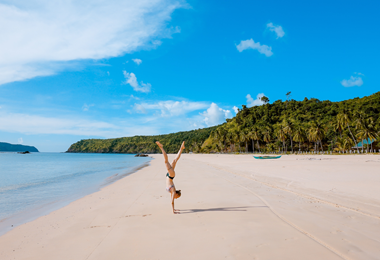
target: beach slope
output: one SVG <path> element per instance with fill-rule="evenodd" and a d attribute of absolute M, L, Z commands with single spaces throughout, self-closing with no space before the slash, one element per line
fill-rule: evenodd
<path fill-rule="evenodd" d="M 375 259 L 380 259 L 380 191 L 379 156 L 370 155 L 346 156 L 285 156 L 277 160 L 256 160 L 250 155 L 207 155 L 183 154 L 177 165 L 175 182 L 176 188 L 182 190 L 182 197 L 176 201 L 176 208 L 182 212 L 177 216 L 171 212 L 170 195 L 165 190 L 165 168 L 162 155 L 154 155 L 151 165 L 69 205 L 29 223 L 17 227 L 0 238 L 0 259 L 141 259 Z"/>

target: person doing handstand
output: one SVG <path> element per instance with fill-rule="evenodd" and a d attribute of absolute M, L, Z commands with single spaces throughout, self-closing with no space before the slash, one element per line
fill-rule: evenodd
<path fill-rule="evenodd" d="M 183 142 L 179 151 L 176 157 L 173 161 L 172 164 L 169 163 L 167 154 L 166 153 L 164 149 L 162 144 L 158 141 L 155 143 L 158 145 L 161 150 L 165 160 L 165 164 L 168 172 L 166 175 L 166 189 L 170 194 L 171 192 L 171 198 L 173 213 L 175 214 L 179 214 L 179 210 L 174 209 L 174 199 L 181 197 L 181 190 L 176 190 L 175 187 L 173 180 L 175 176 L 175 172 L 174 170 L 177 163 L 182 153 L 182 152 L 185 148 L 185 142 Z"/>

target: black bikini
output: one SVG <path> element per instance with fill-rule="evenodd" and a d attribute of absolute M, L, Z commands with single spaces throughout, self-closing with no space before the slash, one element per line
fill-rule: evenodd
<path fill-rule="evenodd" d="M 168 172 L 166 176 L 173 180 L 174 178 L 173 176 L 172 178 L 169 174 Z"/>

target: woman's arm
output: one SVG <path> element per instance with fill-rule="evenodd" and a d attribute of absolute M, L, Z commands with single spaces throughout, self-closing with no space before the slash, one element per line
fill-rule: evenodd
<path fill-rule="evenodd" d="M 173 214 L 179 214 L 178 210 L 175 210 L 174 206 L 174 202 L 175 196 L 176 191 L 172 192 L 171 193 L 171 200 L 172 206 Z"/>

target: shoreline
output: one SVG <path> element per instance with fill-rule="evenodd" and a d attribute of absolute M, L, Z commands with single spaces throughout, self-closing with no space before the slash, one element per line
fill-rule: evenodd
<path fill-rule="evenodd" d="M 44 203 L 45 204 L 29 208 L 23 210 L 15 213 L 5 218 L 0 220 L 0 237 L 10 232 L 15 228 L 21 225 L 26 224 L 49 214 L 67 206 L 76 201 L 84 197 L 100 191 L 105 187 L 115 182 L 132 174 L 137 172 L 142 169 L 149 166 L 150 161 L 142 163 L 142 164 L 127 170 L 126 172 L 121 173 L 112 175 L 106 178 L 102 182 L 90 187 L 88 187 L 78 193 L 72 194 L 70 196 L 53 201 Z"/>
<path fill-rule="evenodd" d="M 150 165 L 97 191 L 45 216 L 20 226 L 0 237 L 0 259 L 117 259 L 122 256 L 128 259 L 176 259 L 180 256 L 184 259 L 204 258 L 219 259 L 365 259 L 376 259 L 380 252 L 380 197 L 378 190 L 380 176 L 377 172 L 379 159 L 367 162 L 369 155 L 347 157 L 328 155 L 328 160 L 305 160 L 311 155 L 285 156 L 278 160 L 255 160 L 252 155 L 198 154 L 183 154 L 177 165 L 175 184 L 184 194 L 175 204 L 182 214 L 177 215 L 171 214 L 170 196 L 165 190 L 165 167 L 160 155 L 153 155 Z M 171 243 L 172 254 L 167 254 L 167 244 Z M 169 154 L 169 161 L 173 158 L 174 154 Z"/>

